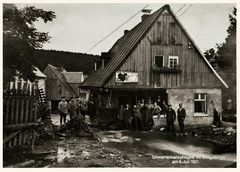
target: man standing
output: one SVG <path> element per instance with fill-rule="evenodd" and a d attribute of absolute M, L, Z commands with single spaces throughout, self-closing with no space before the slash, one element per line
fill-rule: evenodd
<path fill-rule="evenodd" d="M 166 115 L 166 113 L 168 109 L 168 107 L 165 100 L 163 100 L 162 110 L 162 114 Z"/>
<path fill-rule="evenodd" d="M 153 119 L 152 113 L 153 107 L 153 105 L 150 97 L 148 100 L 148 103 L 145 105 L 146 109 L 146 113 L 145 126 L 147 130 L 151 130 L 154 124 Z"/>
<path fill-rule="evenodd" d="M 121 129 L 124 128 L 124 122 L 125 124 L 124 117 L 124 106 L 122 105 L 120 105 L 120 107 L 118 111 L 119 128 Z"/>
<path fill-rule="evenodd" d="M 230 111 L 232 110 L 232 100 L 229 96 L 227 102 L 227 110 Z"/>
<path fill-rule="evenodd" d="M 177 112 L 178 116 L 178 121 L 180 129 L 180 134 L 182 135 L 184 132 L 184 121 L 186 116 L 186 112 L 184 108 L 182 108 L 182 104 L 179 104 L 179 108 Z"/>
<path fill-rule="evenodd" d="M 133 108 L 133 113 L 135 128 L 137 130 L 142 130 L 143 126 L 142 118 L 140 110 L 141 110 L 141 105 L 139 100 L 136 106 L 135 104 Z"/>
<path fill-rule="evenodd" d="M 60 122 L 61 126 L 63 123 L 64 125 L 66 121 L 66 117 L 68 112 L 68 104 L 66 100 L 65 101 L 65 97 L 62 97 L 62 99 L 60 103 L 59 101 L 58 108 L 60 115 Z"/>
<path fill-rule="evenodd" d="M 175 119 L 176 121 L 176 114 L 174 110 L 172 109 L 172 105 L 168 105 L 168 109 L 166 114 L 167 128 L 168 131 L 173 133 L 174 135 L 175 130 L 174 125 Z"/>

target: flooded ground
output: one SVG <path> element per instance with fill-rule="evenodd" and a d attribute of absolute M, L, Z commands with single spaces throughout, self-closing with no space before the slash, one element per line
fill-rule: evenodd
<path fill-rule="evenodd" d="M 105 132 L 101 131 L 96 134 L 102 139 L 104 145 L 114 148 L 118 149 L 129 155 L 131 160 L 139 167 L 225 167 L 232 164 L 236 161 L 236 154 L 233 153 L 219 154 L 215 151 L 215 146 L 211 143 L 201 140 L 198 138 L 190 136 L 172 136 L 165 133 L 157 132 L 143 132 L 121 131 L 107 131 Z"/>
<path fill-rule="evenodd" d="M 104 145 L 110 148 L 113 148 L 123 152 L 129 156 L 131 161 L 138 167 L 225 167 L 232 164 L 236 161 L 236 153 L 230 153 L 220 154 L 213 143 L 202 140 L 198 137 L 188 136 L 172 136 L 165 133 L 159 131 L 147 132 L 140 132 L 128 131 L 124 130 L 122 131 L 100 131 L 96 133 L 101 139 Z M 53 122 L 57 123 L 59 115 L 52 115 Z"/>

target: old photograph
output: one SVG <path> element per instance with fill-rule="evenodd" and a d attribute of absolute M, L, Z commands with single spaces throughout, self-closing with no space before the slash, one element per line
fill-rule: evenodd
<path fill-rule="evenodd" d="M 2 85 L 2 132 L 3 168 L 103 168 L 108 167 L 133 168 L 152 167 L 165 168 L 237 168 L 237 139 L 236 58 L 237 4 L 231 3 L 80 3 L 19 3 L 2 3 L 2 48 L 3 54 Z"/>

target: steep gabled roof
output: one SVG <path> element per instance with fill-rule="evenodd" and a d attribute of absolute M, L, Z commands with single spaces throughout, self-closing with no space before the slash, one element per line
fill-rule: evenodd
<path fill-rule="evenodd" d="M 150 28 L 150 27 L 158 17 L 161 12 L 165 9 L 166 5 L 164 6 L 141 22 L 135 27 L 131 30 L 130 30 L 128 34 L 124 35 L 119 41 L 121 42 L 121 39 L 126 39 L 124 44 L 118 48 L 118 50 L 114 52 L 114 55 L 105 68 L 101 69 L 99 69 L 95 72 L 90 75 L 89 76 L 82 84 L 82 86 L 99 87 L 101 87 L 112 74 L 120 65 L 128 55 L 141 39 L 144 35 Z"/>
<path fill-rule="evenodd" d="M 110 52 L 114 52 L 114 55 L 105 68 L 101 69 L 99 69 L 91 74 L 89 76 L 81 85 L 81 86 L 86 87 L 102 87 L 104 84 L 112 75 L 119 67 L 138 44 L 147 32 L 155 22 L 163 11 L 166 9 L 170 12 L 179 24 L 199 53 L 210 69 L 227 89 L 229 87 L 228 86 L 212 67 L 211 65 L 201 52 L 199 48 L 198 48 L 193 40 L 187 32 L 186 30 L 174 14 L 169 5 L 165 5 L 149 16 L 137 25 L 131 30 L 117 41 L 109 51 Z"/>
<path fill-rule="evenodd" d="M 41 71 L 40 70 L 38 67 L 34 66 L 33 65 L 34 70 L 35 71 L 33 71 L 37 78 L 47 78 L 45 74 Z"/>
<path fill-rule="evenodd" d="M 55 66 L 48 64 L 48 66 L 53 72 L 59 80 L 63 85 L 73 96 L 77 96 L 77 94 L 73 88 L 68 84 L 64 76 L 61 71 L 58 70 Z M 66 72 L 66 70 L 63 70 L 63 72 Z"/>
<path fill-rule="evenodd" d="M 170 7 L 169 9 L 171 13 L 179 24 L 183 30 L 190 40 L 197 50 L 198 52 L 206 63 L 210 69 L 220 81 L 227 89 L 229 87 L 225 82 L 215 70 L 210 63 L 203 54 L 200 49 L 194 41 L 186 30 L 182 23 L 180 21 L 174 13 Z"/>
<path fill-rule="evenodd" d="M 63 76 L 64 76 L 67 83 L 72 84 L 78 84 L 83 82 L 84 80 L 83 72 L 62 72 Z"/>

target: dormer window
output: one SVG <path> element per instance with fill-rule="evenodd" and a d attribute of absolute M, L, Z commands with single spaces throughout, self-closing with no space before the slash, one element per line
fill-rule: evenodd
<path fill-rule="evenodd" d="M 169 56 L 169 63 L 168 64 L 170 68 L 177 68 L 179 64 L 178 56 Z"/>

